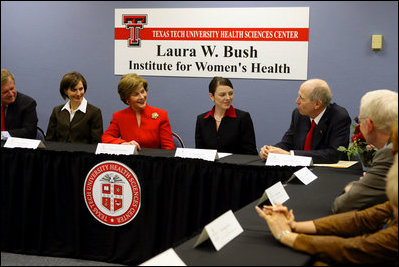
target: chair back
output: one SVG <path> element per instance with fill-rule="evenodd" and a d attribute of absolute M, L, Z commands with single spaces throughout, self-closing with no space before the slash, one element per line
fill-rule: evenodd
<path fill-rule="evenodd" d="M 37 127 L 37 134 L 35 139 L 43 141 L 45 141 L 45 134 L 43 130 L 38 126 Z"/>
<path fill-rule="evenodd" d="M 184 143 L 182 139 L 177 133 L 173 132 L 172 131 L 173 140 L 176 148 L 179 147 L 184 148 L 184 146 L 185 148 Z"/>

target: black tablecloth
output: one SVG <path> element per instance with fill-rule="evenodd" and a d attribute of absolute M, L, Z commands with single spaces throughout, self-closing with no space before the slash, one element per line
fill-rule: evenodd
<path fill-rule="evenodd" d="M 193 159 L 174 158 L 174 151 L 151 149 L 144 149 L 136 156 L 95 154 L 96 146 L 46 142 L 47 149 L 1 148 L 1 196 L 2 200 L 1 217 L 1 243 L 2 251 L 30 254 L 78 258 L 127 264 L 138 264 L 194 235 L 206 224 L 230 209 L 236 211 L 259 197 L 265 189 L 280 180 L 287 180 L 299 167 L 268 167 L 256 156 L 232 155 L 215 162 Z M 123 163 L 133 170 L 138 177 L 141 188 L 141 208 L 134 220 L 127 224 L 119 227 L 111 227 L 98 222 L 87 209 L 83 195 L 83 187 L 86 176 L 95 165 L 106 160 L 113 160 Z M 260 166 L 252 165 L 255 161 Z"/>
<path fill-rule="evenodd" d="M 221 250 L 216 251 L 212 244 L 209 240 L 195 248 L 193 246 L 198 238 L 198 235 L 183 243 L 176 247 L 175 250 L 178 255 L 187 265 L 230 266 L 234 265 L 239 266 L 252 266 L 256 265 L 267 266 L 309 265 L 312 261 L 311 256 L 302 252 L 298 252 L 279 243 L 271 234 L 265 221 L 259 217 L 254 208 L 258 203 L 258 199 L 243 208 L 235 212 L 235 216 L 244 230 L 244 232 L 224 246 Z M 360 177 L 362 171 L 359 164 L 348 169 L 338 169 L 322 167 L 316 167 L 311 169 L 318 178 L 306 186 L 296 178 L 286 185 L 285 189 L 290 198 L 283 204 L 293 210 L 297 221 L 308 220 L 329 215 L 331 214 L 331 205 L 334 199 L 343 189 L 346 184 Z M 266 202 L 262 204 L 271 204 Z"/>

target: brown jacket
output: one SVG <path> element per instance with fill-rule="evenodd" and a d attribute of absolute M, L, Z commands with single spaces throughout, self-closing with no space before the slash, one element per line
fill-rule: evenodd
<path fill-rule="evenodd" d="M 393 216 L 393 210 L 389 201 L 361 211 L 353 211 L 337 214 L 314 220 L 316 228 L 317 235 L 313 235 L 299 234 L 294 244 L 294 249 L 314 255 L 317 259 L 329 264 L 344 264 L 348 263 L 363 264 L 375 264 L 379 263 L 386 264 L 397 264 L 398 252 L 398 224 L 396 219 L 392 220 Z M 389 226 L 384 227 L 389 221 Z"/>
<path fill-rule="evenodd" d="M 101 143 L 101 137 L 103 133 L 103 123 L 101 111 L 100 109 L 88 103 L 87 102 L 86 114 L 78 110 L 70 123 L 70 114 L 66 109 L 62 110 L 64 105 L 61 105 L 54 108 L 49 120 L 46 136 L 46 141 L 66 142 L 73 143 L 79 143 L 94 144 Z"/>

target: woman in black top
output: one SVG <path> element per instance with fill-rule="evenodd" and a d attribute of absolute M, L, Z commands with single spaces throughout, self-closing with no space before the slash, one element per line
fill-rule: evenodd
<path fill-rule="evenodd" d="M 217 149 L 218 152 L 224 152 L 238 154 L 249 154 L 258 155 L 257 151 L 253 123 L 249 113 L 235 108 L 232 105 L 234 96 L 232 83 L 229 79 L 220 77 L 214 77 L 209 85 L 209 94 L 210 98 L 215 104 L 211 110 L 197 116 L 196 129 L 195 136 L 196 148 L 209 149 Z"/>

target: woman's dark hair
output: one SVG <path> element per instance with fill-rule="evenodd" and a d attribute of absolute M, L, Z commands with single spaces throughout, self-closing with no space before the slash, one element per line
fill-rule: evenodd
<path fill-rule="evenodd" d="M 71 88 L 73 88 L 81 81 L 83 85 L 84 89 L 85 94 L 86 93 L 87 87 L 87 83 L 85 79 L 81 73 L 74 71 L 64 75 L 60 83 L 60 93 L 62 97 L 64 100 L 68 97 L 65 91 Z"/>
<path fill-rule="evenodd" d="M 231 82 L 228 78 L 226 78 L 215 76 L 211 81 L 209 85 L 209 94 L 210 92 L 213 96 L 215 93 L 216 89 L 218 85 L 223 85 L 228 86 L 232 88 L 233 88 L 233 86 Z"/>

